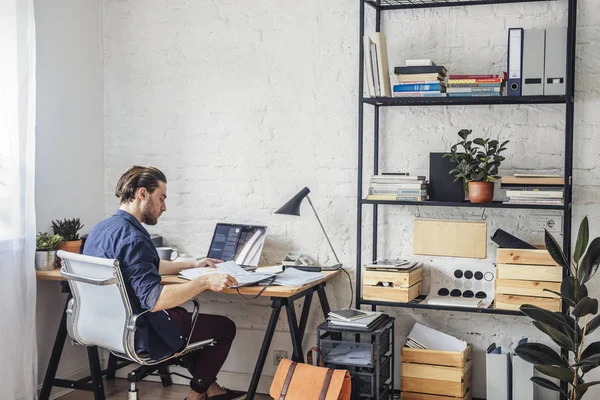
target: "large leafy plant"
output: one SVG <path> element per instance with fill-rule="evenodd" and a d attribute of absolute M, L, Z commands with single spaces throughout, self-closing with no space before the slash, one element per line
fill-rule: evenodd
<path fill-rule="evenodd" d="M 80 239 L 78 233 L 83 227 L 78 217 L 73 219 L 66 219 L 62 220 L 52 221 L 52 228 L 54 233 L 62 236 L 65 241 L 76 241 Z"/>
<path fill-rule="evenodd" d="M 451 161 L 457 163 L 457 167 L 449 172 L 455 176 L 454 182 L 460 179 L 464 179 L 466 189 L 468 181 L 483 182 L 491 182 L 499 178 L 498 173 L 498 169 L 501 163 L 505 158 L 499 154 L 506 149 L 505 145 L 510 142 L 508 140 L 501 143 L 497 140 L 493 140 L 480 138 L 469 140 L 469 136 L 473 130 L 461 129 L 458 134 L 462 140 L 451 147 L 450 153 L 444 154 L 444 158 L 449 157 Z"/>
<path fill-rule="evenodd" d="M 560 292 L 553 292 L 561 297 L 571 309 L 569 314 L 553 312 L 531 305 L 521 305 L 521 311 L 534 320 L 533 324 L 559 346 L 568 352 L 568 358 L 561 355 L 548 346 L 540 343 L 527 343 L 519 345 L 515 351 L 523 359 L 535 365 L 535 369 L 545 375 L 568 383 L 569 390 L 565 391 L 550 380 L 540 377 L 530 378 L 534 383 L 546 388 L 557 391 L 572 400 L 582 399 L 589 387 L 600 384 L 600 381 L 585 382 L 584 378 L 587 373 L 600 365 L 600 342 L 594 342 L 585 346 L 585 338 L 600 326 L 600 316 L 593 317 L 589 322 L 589 317 L 598 313 L 598 300 L 589 297 L 586 284 L 596 273 L 600 264 L 600 238 L 593 239 L 589 244 L 589 229 L 587 216 L 580 225 L 574 253 L 571 262 L 567 257 L 552 235 L 546 230 L 545 237 L 545 244 L 554 261 L 563 267 L 567 273 L 561 285 Z M 583 325 L 579 323 L 584 318 Z"/>

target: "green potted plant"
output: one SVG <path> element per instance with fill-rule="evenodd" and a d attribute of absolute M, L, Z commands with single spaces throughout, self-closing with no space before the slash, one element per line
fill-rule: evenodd
<path fill-rule="evenodd" d="M 44 233 L 40 232 L 36 237 L 36 246 L 35 269 L 41 271 L 46 271 L 54 269 L 56 256 L 56 251 L 59 244 L 63 241 L 63 237 L 59 235 L 52 235 L 48 233 Z"/>
<path fill-rule="evenodd" d="M 68 219 L 52 221 L 52 227 L 54 234 L 60 235 L 64 238 L 64 242 L 59 245 L 58 249 L 75 253 L 79 253 L 82 243 L 78 233 L 83 227 L 78 217 L 73 219 Z"/>
<path fill-rule="evenodd" d="M 501 163 L 505 158 L 499 154 L 506 149 L 505 145 L 510 142 L 508 140 L 501 143 L 497 140 L 493 140 L 480 138 L 469 140 L 469 136 L 473 130 L 461 129 L 458 134 L 462 140 L 451 147 L 450 153 L 446 153 L 443 157 L 449 157 L 451 161 L 458 164 L 456 168 L 448 172 L 455 175 L 455 182 L 460 179 L 464 179 L 464 185 L 469 194 L 469 200 L 473 203 L 488 203 L 492 201 L 494 190 L 494 181 L 499 178 L 498 173 L 498 169 Z"/>
<path fill-rule="evenodd" d="M 534 320 L 533 324 L 562 349 L 567 351 L 568 357 L 564 357 L 548 346 L 541 343 L 527 343 L 519 345 L 515 351 L 519 357 L 535 365 L 535 369 L 545 375 L 567 383 L 570 388 L 566 392 L 550 380 L 540 377 L 530 378 L 535 384 L 561 393 L 571 400 L 582 399 L 589 387 L 600 384 L 600 381 L 584 381 L 585 374 L 600 365 L 600 342 L 589 343 L 584 349 L 586 337 L 600 327 L 600 315 L 589 320 L 590 315 L 598 314 L 598 300 L 588 297 L 587 283 L 597 271 L 600 264 L 600 238 L 593 239 L 588 247 L 589 235 L 588 220 L 585 216 L 580 226 L 573 256 L 571 263 L 559 245 L 547 230 L 545 234 L 545 244 L 554 261 L 565 269 L 566 273 L 560 288 L 560 293 L 552 292 L 561 297 L 571 309 L 569 314 L 553 312 L 531 305 L 521 305 L 521 311 Z M 583 318 L 583 325 L 579 324 Z"/>

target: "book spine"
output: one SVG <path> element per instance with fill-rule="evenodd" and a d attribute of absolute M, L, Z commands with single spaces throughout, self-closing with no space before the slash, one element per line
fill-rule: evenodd
<path fill-rule="evenodd" d="M 421 85 L 413 84 L 401 84 L 397 85 L 394 85 L 393 90 L 395 92 L 408 92 L 431 91 L 435 91 L 440 92 L 441 88 L 442 88 L 440 84 L 425 84 Z"/>
<path fill-rule="evenodd" d="M 433 73 L 439 73 L 444 74 L 448 71 L 442 66 L 408 66 L 404 67 L 394 67 L 394 74 L 412 74 Z"/>
<path fill-rule="evenodd" d="M 451 74 L 450 76 L 449 74 L 449 79 L 493 79 L 500 78 L 500 76 L 498 75 L 467 75 Z"/>
<path fill-rule="evenodd" d="M 486 79 L 488 78 L 484 79 L 450 79 L 448 80 L 448 84 L 454 84 L 473 83 L 502 83 L 502 79 L 500 78 L 492 78 Z"/>
<path fill-rule="evenodd" d="M 462 93 L 448 93 L 449 98 L 450 97 L 489 97 L 500 96 L 500 93 L 496 92 L 492 93 L 475 93 L 477 92 L 470 93 L 466 93 L 460 92 Z"/>
<path fill-rule="evenodd" d="M 446 93 L 444 92 L 393 92 L 393 97 L 446 97 Z"/>
<path fill-rule="evenodd" d="M 458 88 L 452 87 L 454 88 L 449 88 L 447 89 L 447 93 L 498 93 L 500 92 L 500 88 L 478 88 L 474 87 L 470 88 Z"/>
<path fill-rule="evenodd" d="M 424 190 L 400 189 L 391 189 L 369 188 L 369 195 L 400 195 L 426 196 L 428 191 Z"/>
<path fill-rule="evenodd" d="M 489 87 L 500 88 L 502 84 L 498 83 L 465 83 L 461 84 L 457 83 L 448 83 L 447 87 L 449 88 L 468 87 Z"/>
<path fill-rule="evenodd" d="M 423 201 L 427 199 L 423 196 L 404 196 L 384 195 L 368 195 L 365 200 L 372 200 L 395 201 Z"/>

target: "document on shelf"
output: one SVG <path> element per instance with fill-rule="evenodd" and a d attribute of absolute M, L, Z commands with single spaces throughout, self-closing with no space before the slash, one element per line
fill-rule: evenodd
<path fill-rule="evenodd" d="M 461 352 L 465 350 L 467 346 L 466 342 L 457 338 L 423 325 L 416 322 L 408 337 L 412 342 L 416 342 L 422 348 L 431 350 L 446 351 Z"/>

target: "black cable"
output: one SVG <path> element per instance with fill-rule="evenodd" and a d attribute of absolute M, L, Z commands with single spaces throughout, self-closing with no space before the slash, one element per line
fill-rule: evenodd
<path fill-rule="evenodd" d="M 341 266 L 342 271 L 348 276 L 350 288 L 350 304 L 348 308 L 352 308 L 353 298 L 353 294 L 354 292 L 350 274 L 342 267 Z"/>

